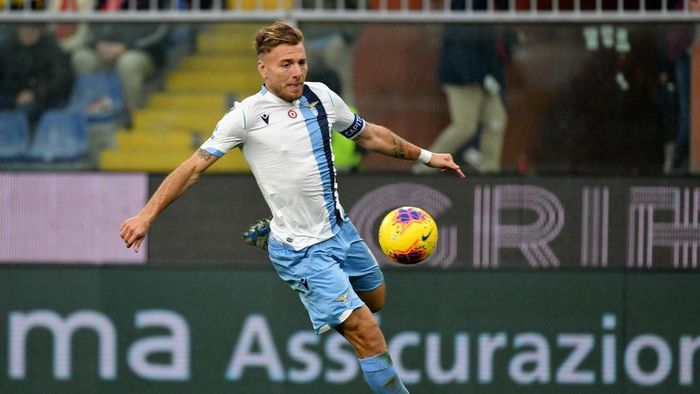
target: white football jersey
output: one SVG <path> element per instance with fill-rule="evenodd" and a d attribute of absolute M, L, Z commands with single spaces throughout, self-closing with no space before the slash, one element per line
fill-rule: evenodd
<path fill-rule="evenodd" d="M 238 103 L 220 120 L 210 138 L 200 148 L 219 157 L 234 147 L 240 146 L 261 191 L 272 213 L 271 230 L 276 239 L 298 250 L 330 238 L 339 231 L 339 226 L 345 218 L 345 213 L 339 201 L 330 135 L 331 130 L 337 130 L 347 138 L 354 138 L 364 130 L 365 124 L 363 119 L 351 111 L 341 98 L 324 84 L 316 82 L 306 82 L 302 98 L 290 103 L 276 96 L 263 86 L 262 90 Z"/>

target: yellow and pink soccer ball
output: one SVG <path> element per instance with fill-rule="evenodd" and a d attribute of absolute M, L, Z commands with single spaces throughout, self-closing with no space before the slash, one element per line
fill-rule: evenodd
<path fill-rule="evenodd" d="M 420 208 L 408 206 L 403 206 L 390 211 L 383 219 L 379 227 L 378 240 L 383 253 L 394 262 L 407 265 L 416 264 L 426 259 L 434 252 L 438 238 L 438 229 L 435 221 L 427 212 Z"/>

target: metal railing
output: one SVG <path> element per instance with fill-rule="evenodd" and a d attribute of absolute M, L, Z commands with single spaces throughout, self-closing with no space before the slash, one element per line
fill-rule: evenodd
<path fill-rule="evenodd" d="M 296 22 L 337 22 L 428 23 L 543 23 L 644 22 L 700 22 L 700 13 L 693 10 L 700 0 L 684 0 L 678 5 L 672 0 L 509 0 L 506 9 L 497 9 L 493 0 L 488 0 L 486 10 L 471 10 L 472 0 L 467 0 L 467 10 L 451 10 L 448 0 L 213 0 L 204 8 L 201 0 L 166 0 L 126 0 L 121 10 L 52 11 L 40 0 L 0 0 L 0 23 L 57 22 L 216 22 L 237 21 L 246 22 L 281 20 Z"/>

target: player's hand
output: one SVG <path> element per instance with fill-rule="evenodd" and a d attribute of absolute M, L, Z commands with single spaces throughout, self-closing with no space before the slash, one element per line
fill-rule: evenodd
<path fill-rule="evenodd" d="M 264 218 L 257 221 L 248 228 L 242 235 L 242 239 L 248 244 L 262 249 L 267 250 L 269 234 L 270 232 L 270 219 Z"/>
<path fill-rule="evenodd" d="M 448 171 L 454 172 L 458 176 L 461 178 L 466 178 L 459 165 L 455 163 L 451 154 L 447 153 L 433 153 L 431 159 L 427 164 L 429 167 L 438 168 L 443 172 Z"/>
<path fill-rule="evenodd" d="M 134 216 L 124 221 L 120 229 L 120 236 L 126 244 L 126 248 L 130 248 L 133 244 L 135 253 L 138 253 L 142 242 L 148 231 L 151 224 L 138 216 Z"/>

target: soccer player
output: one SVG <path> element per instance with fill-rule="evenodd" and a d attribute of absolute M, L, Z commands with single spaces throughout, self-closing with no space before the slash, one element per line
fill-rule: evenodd
<path fill-rule="evenodd" d="M 193 155 L 178 166 L 163 182 L 141 211 L 121 224 L 120 235 L 128 247 L 134 246 L 136 253 L 156 216 L 185 191 L 219 158 L 234 147 L 240 147 L 272 213 L 268 246 L 269 257 L 280 278 L 296 291 L 307 310 L 316 333 L 320 334 L 333 328 L 349 341 L 357 355 L 367 383 L 375 393 L 408 393 L 392 365 L 385 339 L 372 314 L 383 306 L 385 295 L 383 276 L 373 256 L 339 203 L 332 156 L 330 132 L 333 128 L 365 149 L 401 159 L 417 160 L 429 166 L 452 172 L 464 179 L 463 173 L 450 154 L 432 153 L 406 141 L 385 127 L 367 122 L 352 112 L 339 96 L 321 83 L 305 82 L 307 67 L 302 31 L 279 21 L 258 31 L 255 37 L 258 70 L 264 81 L 261 91 L 236 104 L 218 123 L 211 136 Z"/>

